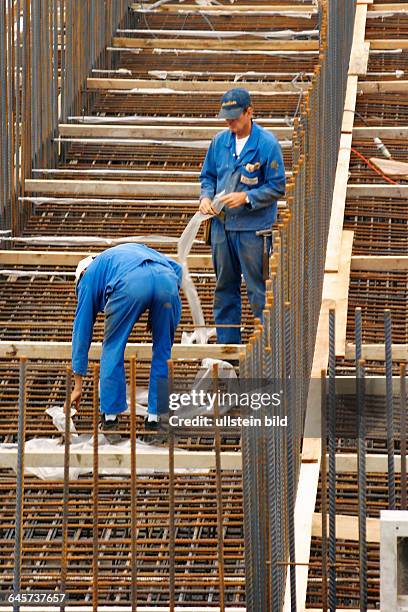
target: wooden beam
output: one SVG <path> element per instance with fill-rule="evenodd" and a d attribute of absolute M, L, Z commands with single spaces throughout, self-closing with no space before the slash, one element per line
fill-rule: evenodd
<path fill-rule="evenodd" d="M 169 146 L 171 146 L 171 140 L 196 139 L 211 139 L 225 127 L 220 125 L 210 126 L 179 126 L 157 125 L 146 126 L 140 125 L 135 126 L 131 125 L 105 125 L 83 124 L 59 124 L 59 134 L 61 137 L 96 138 L 106 138 L 151 139 L 170 140 Z M 267 130 L 275 134 L 276 137 L 284 139 L 292 137 L 294 128 L 277 126 L 275 127 L 266 127 Z"/>
<path fill-rule="evenodd" d="M 408 255 L 402 255 L 398 256 L 353 256 L 351 262 L 351 270 L 368 271 L 408 270 Z"/>
<path fill-rule="evenodd" d="M 319 51 L 319 42 L 316 40 L 268 40 L 266 41 L 233 39 L 231 40 L 206 40 L 205 42 L 195 39 L 154 38 L 139 38 L 113 37 L 113 47 L 117 47 L 127 49 L 139 48 L 144 49 L 178 49 L 197 50 L 202 51 L 205 47 L 205 50 L 258 51 L 267 51 L 296 50 L 303 51 L 308 50 L 315 51 Z"/>
<path fill-rule="evenodd" d="M 295 4 L 283 4 L 270 6 L 258 4 L 247 4 L 230 6 L 226 5 L 210 5 L 200 6 L 196 4 L 185 4 L 169 3 L 158 6 L 154 12 L 177 12 L 181 10 L 185 11 L 200 12 L 218 12 L 220 11 L 233 13 L 248 12 L 269 12 L 273 11 L 280 12 L 314 14 L 317 12 L 316 7 L 310 5 L 306 6 Z M 132 3 L 131 8 L 136 11 L 142 8 L 146 9 L 150 8 L 148 3 Z"/>
<path fill-rule="evenodd" d="M 211 451 L 194 451 L 176 450 L 174 454 L 175 469 L 196 469 L 205 471 L 215 468 L 215 453 Z M 62 444 L 60 449 L 56 449 L 51 453 L 46 453 L 42 450 L 25 450 L 25 468 L 62 468 L 64 464 L 64 448 Z M 167 448 L 147 450 L 137 448 L 137 468 L 141 470 L 152 469 L 168 471 L 169 459 L 169 453 Z M 116 448 L 112 444 L 110 449 L 100 447 L 99 452 L 99 467 L 104 469 L 108 468 L 115 469 L 130 469 L 131 454 L 130 449 Z M 92 470 L 93 464 L 93 449 L 76 451 L 72 444 L 70 450 L 70 467 L 80 467 Z M 238 454 L 232 451 L 221 452 L 221 466 L 223 470 L 231 470 L 242 469 L 241 453 Z M 0 468 L 16 468 L 17 460 L 17 449 L 8 449 L 0 448 Z"/>
<path fill-rule="evenodd" d="M 373 139 L 377 136 L 381 138 L 400 139 L 404 139 L 404 140 L 408 138 L 408 126 L 366 126 L 362 127 L 353 127 L 353 137 L 357 138 L 366 139 Z"/>
<path fill-rule="evenodd" d="M 346 515 L 336 514 L 336 539 L 359 542 L 359 530 L 358 517 Z M 367 518 L 367 542 L 372 543 L 379 543 L 380 539 L 380 521 L 376 518 Z M 313 518 L 312 535 L 316 537 L 321 537 L 322 531 L 322 515 L 319 513 L 314 513 Z M 329 521 L 329 517 L 327 517 L 327 521 Z"/>
<path fill-rule="evenodd" d="M 341 241 L 344 219 L 345 204 L 346 200 L 352 139 L 352 134 L 342 134 L 340 142 L 340 146 L 333 195 L 333 199 L 326 253 L 325 272 L 337 272 L 339 269 L 341 253 Z"/>
<path fill-rule="evenodd" d="M 347 188 L 347 198 L 366 197 L 383 197 L 403 199 L 408 199 L 408 185 L 374 184 L 349 184 Z"/>
<path fill-rule="evenodd" d="M 358 75 L 350 75 L 348 78 L 347 88 L 346 92 L 343 116 L 342 128 L 341 129 L 342 133 L 352 133 L 353 130 L 355 110 L 356 106 L 357 95 Z"/>
<path fill-rule="evenodd" d="M 62 360 L 71 360 L 71 342 L 11 341 L 0 341 L 0 358 L 17 359 L 24 355 L 29 359 Z M 201 359 L 208 357 L 219 359 L 225 358 L 230 359 L 238 359 L 240 352 L 245 351 L 245 345 L 229 344 L 210 344 L 206 345 L 195 344 L 191 345 L 177 344 L 173 344 L 172 359 Z M 125 352 L 125 359 L 128 360 L 133 356 L 141 360 L 147 360 L 151 359 L 152 351 L 152 347 L 151 343 L 128 343 Z M 89 360 L 100 360 L 102 346 L 102 342 L 96 342 L 91 345 L 89 353 Z"/>
<path fill-rule="evenodd" d="M 128 197 L 151 196 L 163 196 L 174 197 L 187 196 L 198 197 L 200 193 L 200 186 L 199 182 L 149 181 L 129 181 L 83 180 L 79 181 L 75 180 L 58 180 L 36 179 L 29 179 L 25 181 L 25 189 L 26 193 L 31 193 L 55 195 L 76 195 L 97 196 L 101 197 L 106 196 L 124 196 Z"/>
<path fill-rule="evenodd" d="M 337 273 L 328 273 L 324 275 L 323 294 L 323 300 L 332 300 L 335 302 L 336 316 L 336 323 L 335 346 L 336 356 L 344 357 L 345 353 L 347 318 L 351 260 L 354 232 L 343 230 L 341 244 L 339 269 Z"/>
<path fill-rule="evenodd" d="M 408 39 L 395 38 L 397 39 L 374 39 L 370 41 L 370 49 L 375 50 L 383 50 L 404 49 L 408 49 Z"/>
<path fill-rule="evenodd" d="M 176 468 L 181 469 L 189 468 L 206 470 L 215 468 L 215 459 L 213 451 L 187 451 L 181 450 L 176 452 Z M 168 471 L 168 447 L 146 451 L 143 448 L 137 451 L 140 458 L 138 469 L 155 469 Z M 129 468 L 130 462 L 129 450 L 119 448 L 117 451 L 113 448 L 108 451 L 101 451 L 100 458 L 100 467 L 123 468 Z M 29 458 L 30 464 L 25 467 L 63 467 L 63 449 L 60 454 L 57 449 L 55 454 L 49 454 L 31 452 Z M 342 474 L 357 473 L 357 453 L 336 453 L 336 474 Z M 366 459 L 366 473 L 388 473 L 388 455 L 367 454 Z M 227 451 L 221 453 L 222 470 L 242 471 L 242 455 L 240 451 Z M 92 452 L 80 450 L 76 451 L 71 446 L 71 457 L 73 461 L 72 467 L 92 467 Z M 0 449 L 0 468 L 15 468 L 16 454 L 15 449 Z M 400 474 L 401 468 L 401 460 L 399 456 L 395 456 L 394 460 L 395 472 Z M 310 463 L 306 466 L 310 475 L 314 474 L 317 468 L 316 464 Z M 313 506 L 311 512 L 315 511 Z"/>
<path fill-rule="evenodd" d="M 356 453 L 338 453 L 336 456 L 336 473 L 340 474 L 343 473 L 357 473 L 357 468 L 358 466 Z M 388 474 L 388 456 L 384 455 L 366 454 L 366 473 L 379 473 Z M 396 474 L 401 472 L 401 456 L 394 456 L 394 466 Z"/>
<path fill-rule="evenodd" d="M 361 81 L 358 86 L 358 94 L 383 93 L 403 93 L 408 92 L 408 80 L 385 80 L 381 81 Z"/>
<path fill-rule="evenodd" d="M 383 376 L 367 376 L 365 380 L 366 395 L 385 396 L 386 394 L 386 378 L 384 374 Z M 336 377 L 336 393 L 340 395 L 350 395 L 355 396 L 356 392 L 356 376 L 349 375 L 347 376 Z M 393 394 L 398 395 L 400 392 L 400 376 L 392 376 L 392 390 Z"/>
<path fill-rule="evenodd" d="M 396 12 L 403 11 L 403 12 L 408 11 L 408 3 L 391 3 L 387 4 L 373 4 L 369 9 L 370 12 L 396 11 Z"/>
<path fill-rule="evenodd" d="M 192 94 L 203 95 L 213 94 L 218 95 L 223 93 L 229 89 L 236 87 L 236 82 L 232 81 L 195 81 L 187 80 L 157 79 L 143 79 L 97 78 L 91 77 L 87 79 L 87 88 L 90 90 L 101 90 L 112 89 L 117 90 L 148 89 L 160 89 L 164 88 L 183 92 L 187 91 Z M 259 92 L 272 95 L 278 92 L 288 94 L 293 93 L 298 94 L 302 90 L 307 91 L 311 84 L 307 82 L 275 82 L 247 82 L 243 83 L 244 87 L 253 95 Z"/>
<path fill-rule="evenodd" d="M 367 71 L 369 52 L 369 43 L 365 43 L 365 35 L 367 11 L 367 4 L 359 3 L 356 8 L 354 27 L 353 40 L 351 49 L 348 75 L 365 75 Z"/>
<path fill-rule="evenodd" d="M 381 361 L 385 361 L 385 345 L 381 343 L 377 344 L 362 344 L 362 358 L 368 360 Z M 408 361 L 408 344 L 392 344 L 392 352 L 393 360 L 398 361 Z M 355 345 L 350 343 L 346 345 L 346 352 L 345 359 L 355 359 Z"/>
<path fill-rule="evenodd" d="M 59 251 L 43 251 L 21 250 L 0 250 L 0 266 L 23 265 L 54 266 L 52 267 L 60 266 L 75 267 L 80 260 L 91 254 L 95 255 L 98 251 L 69 252 Z M 194 254 L 188 256 L 188 265 L 190 270 L 195 269 L 212 269 L 212 259 L 211 255 L 198 255 Z M 167 255 L 173 259 L 178 260 L 177 255 Z M 106 249 L 101 248 L 99 253 Z"/>

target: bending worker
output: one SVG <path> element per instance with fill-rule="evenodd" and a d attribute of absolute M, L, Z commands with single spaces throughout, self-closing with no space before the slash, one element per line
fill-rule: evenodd
<path fill-rule="evenodd" d="M 72 362 L 75 384 L 70 403 L 75 403 L 78 409 L 82 393 L 82 380 L 87 371 L 89 350 L 92 339 L 94 325 L 98 312 L 105 311 L 104 335 L 100 365 L 100 400 L 102 429 L 110 429 L 118 425 L 118 414 L 126 410 L 126 383 L 124 363 L 124 355 L 126 344 L 134 325 L 145 311 L 149 311 L 149 323 L 153 338 L 153 346 L 148 399 L 148 416 L 145 422 L 145 428 L 154 430 L 159 428 L 159 416 L 157 406 L 158 380 L 167 378 L 167 361 L 170 357 L 175 333 L 181 314 L 181 303 L 179 292 L 182 280 L 182 269 L 179 264 L 145 245 L 131 243 L 110 248 L 95 257 L 90 256 L 78 263 L 76 274 L 76 290 L 78 301 L 74 322 L 72 342 Z"/>
<path fill-rule="evenodd" d="M 217 280 L 214 301 L 214 316 L 216 324 L 235 325 L 239 327 L 217 327 L 217 339 L 219 343 L 240 343 L 241 338 L 239 326 L 241 322 L 241 272 L 245 280 L 248 297 L 254 316 L 261 318 L 265 303 L 265 284 L 262 266 L 264 245 L 262 236 L 256 236 L 257 231 L 271 228 L 277 217 L 277 199 L 285 195 L 285 172 L 281 149 L 274 135 L 252 121 L 253 109 L 249 93 L 245 89 L 237 88 L 227 91 L 222 98 L 219 117 L 225 119 L 229 129 L 217 134 L 209 147 L 200 176 L 201 186 L 200 213 L 217 215 L 211 204 L 215 194 L 225 190 L 225 194 L 220 199 L 225 206 L 221 214 L 212 218 L 210 235 L 213 260 Z M 269 254 L 272 238 L 268 238 L 267 248 Z"/>

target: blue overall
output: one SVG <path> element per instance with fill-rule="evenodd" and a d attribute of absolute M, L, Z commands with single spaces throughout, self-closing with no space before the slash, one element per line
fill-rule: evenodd
<path fill-rule="evenodd" d="M 127 341 L 134 325 L 145 311 L 149 309 L 149 319 L 152 329 L 153 343 L 148 400 L 148 413 L 157 415 L 158 380 L 167 378 L 167 361 L 170 357 L 175 333 L 181 314 L 181 302 L 179 294 L 182 278 L 182 268 L 178 263 L 143 245 L 131 243 L 111 248 L 98 255 L 86 270 L 77 287 L 78 300 L 72 338 L 72 366 L 75 373 L 85 375 L 88 367 L 88 354 L 92 338 L 93 328 L 98 312 L 105 311 L 105 325 L 100 368 L 100 410 L 107 414 L 117 414 L 126 410 L 126 383 L 124 363 L 124 353 Z"/>
<path fill-rule="evenodd" d="M 214 317 L 216 324 L 241 325 L 241 273 L 244 277 L 249 301 L 255 317 L 261 318 L 265 303 L 265 284 L 262 273 L 263 238 L 256 236 L 256 231 L 270 228 L 277 219 L 277 199 L 285 195 L 285 172 L 281 149 L 275 136 L 253 122 L 250 135 L 240 155 L 236 155 L 236 137 L 229 129 L 217 134 L 209 147 L 200 176 L 201 186 L 201 197 L 212 197 L 223 190 L 227 193 L 241 191 L 247 192 L 249 203 L 233 209 L 224 208 L 225 216 L 213 217 L 211 225 L 211 240 L 213 261 L 217 279 L 214 301 Z M 240 343 L 241 337 L 239 328 L 223 328 L 217 327 L 217 342 L 222 343 Z M 268 252 L 272 241 L 268 240 Z"/>

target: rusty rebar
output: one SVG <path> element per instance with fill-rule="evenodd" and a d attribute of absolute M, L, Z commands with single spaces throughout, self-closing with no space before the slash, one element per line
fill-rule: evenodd
<path fill-rule="evenodd" d="M 93 576 L 92 585 L 92 600 L 93 612 L 97 612 L 98 608 L 99 592 L 99 583 L 98 585 L 99 569 L 98 557 L 99 551 L 99 460 L 99 448 L 98 450 L 99 439 L 99 364 L 94 364 L 93 369 L 93 487 L 92 491 L 93 509 L 93 543 L 92 552 L 93 550 L 92 565 Z"/>
<path fill-rule="evenodd" d="M 136 612 L 137 606 L 137 464 L 136 441 L 136 359 L 133 355 L 130 360 L 130 434 L 131 456 L 131 556 L 130 560 L 131 566 L 131 600 L 132 612 Z"/>
<path fill-rule="evenodd" d="M 66 593 L 67 574 L 68 566 L 68 538 L 69 500 L 70 460 L 71 424 L 71 399 L 72 377 L 72 371 L 70 367 L 66 367 L 66 374 L 65 401 L 65 419 L 64 442 L 64 467 L 63 480 L 64 484 L 63 491 L 62 531 L 61 577 L 61 594 Z M 60 610 L 65 610 L 66 601 L 64 601 Z"/>

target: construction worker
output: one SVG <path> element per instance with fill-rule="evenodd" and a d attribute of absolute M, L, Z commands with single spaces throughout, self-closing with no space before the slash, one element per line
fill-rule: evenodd
<path fill-rule="evenodd" d="M 214 301 L 214 316 L 216 324 L 230 324 L 238 327 L 217 327 L 217 339 L 218 343 L 241 343 L 241 336 L 239 326 L 241 322 L 241 273 L 243 274 L 250 304 L 255 317 L 262 318 L 265 301 L 265 283 L 263 275 L 264 238 L 256 235 L 257 231 L 271 228 L 277 217 L 277 199 L 285 195 L 285 172 L 281 149 L 275 136 L 253 121 L 253 108 L 248 90 L 234 87 L 222 96 L 219 117 L 225 119 L 229 129 L 217 134 L 210 145 L 200 174 L 201 190 L 199 211 L 205 214 L 212 214 L 210 235 L 213 260 L 217 280 Z M 225 194 L 220 198 L 224 205 L 223 211 L 217 217 L 211 203 L 214 195 L 224 190 Z M 266 247 L 269 254 L 272 239 L 268 237 Z"/>
<path fill-rule="evenodd" d="M 89 256 L 78 264 L 76 275 L 76 292 L 78 301 L 72 335 L 72 365 L 75 383 L 70 402 L 78 408 L 82 393 L 82 380 L 87 371 L 89 350 L 92 339 L 94 325 L 98 312 L 105 312 L 105 325 L 100 368 L 100 391 L 101 429 L 112 429 L 118 425 L 118 414 L 126 410 L 126 384 L 124 362 L 125 347 L 134 325 L 145 311 L 149 311 L 149 324 L 153 338 L 153 347 L 148 400 L 148 415 L 145 421 L 145 428 L 152 431 L 160 428 L 157 404 L 158 380 L 167 378 L 167 361 L 170 357 L 175 332 L 181 316 L 181 302 L 179 294 L 182 280 L 182 269 L 179 264 L 145 245 L 131 243 L 110 248 L 95 257 Z"/>

